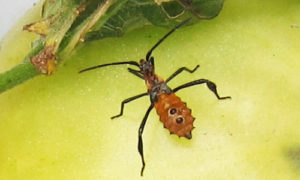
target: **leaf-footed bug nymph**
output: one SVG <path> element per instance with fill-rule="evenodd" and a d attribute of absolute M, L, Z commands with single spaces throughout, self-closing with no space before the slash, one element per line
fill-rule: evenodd
<path fill-rule="evenodd" d="M 80 73 L 107 66 L 122 65 L 126 64 L 135 66 L 139 69 L 128 68 L 128 71 L 134 75 L 145 81 L 147 88 L 147 92 L 131 97 L 122 101 L 120 113 L 118 115 L 111 117 L 113 119 L 122 116 L 125 104 L 142 97 L 149 95 L 150 97 L 150 105 L 147 110 L 141 123 L 138 132 L 138 150 L 142 160 L 141 177 L 145 167 L 145 163 L 143 149 L 143 141 L 142 136 L 145 125 L 151 110 L 155 107 L 157 113 L 160 117 L 160 121 L 163 123 L 165 128 L 169 130 L 171 134 L 175 134 L 181 137 L 189 139 L 193 138 L 191 132 L 194 128 L 193 123 L 195 119 L 191 114 L 191 110 L 186 105 L 175 93 L 180 90 L 195 85 L 206 84 L 210 91 L 212 91 L 219 100 L 232 98 L 229 96 L 223 97 L 219 96 L 215 83 L 212 82 L 206 79 L 198 79 L 179 86 L 173 89 L 172 89 L 166 84 L 179 74 L 184 71 L 191 73 L 195 72 L 198 69 L 199 65 L 191 70 L 185 67 L 181 67 L 168 78 L 165 81 L 157 75 L 155 74 L 154 61 L 154 57 L 151 55 L 154 49 L 158 46 L 171 34 L 190 20 L 191 18 L 185 20 L 170 31 L 159 40 L 148 52 L 145 59 L 141 59 L 139 63 L 135 61 L 114 62 L 114 63 L 103 64 L 87 68 L 78 72 Z"/>

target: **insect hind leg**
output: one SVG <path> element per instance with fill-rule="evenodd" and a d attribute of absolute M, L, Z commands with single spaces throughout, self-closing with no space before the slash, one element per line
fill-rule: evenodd
<path fill-rule="evenodd" d="M 173 90 L 174 93 L 180 90 L 191 86 L 198 85 L 205 83 L 207 86 L 215 95 L 219 100 L 227 99 L 231 99 L 231 97 L 229 96 L 222 97 L 218 94 L 217 89 L 217 88 L 216 84 L 206 79 L 199 79 L 194 81 L 193 81 L 182 85 L 175 88 Z"/>
<path fill-rule="evenodd" d="M 143 141 L 142 136 L 144 129 L 146 123 L 149 115 L 154 106 L 154 104 L 151 104 L 146 112 L 142 121 L 139 128 L 138 135 L 139 140 L 138 141 L 138 150 L 142 160 L 142 163 L 141 176 L 143 176 L 143 172 L 145 168 L 145 163 L 143 151 Z"/>
<path fill-rule="evenodd" d="M 126 99 L 122 101 L 121 105 L 121 109 L 119 114 L 112 117 L 110 118 L 113 119 L 119 117 L 123 115 L 124 106 L 125 104 L 137 99 L 142 97 L 148 95 L 148 93 L 142 93 L 144 94 L 140 94 Z"/>
<path fill-rule="evenodd" d="M 190 73 L 194 73 L 200 66 L 198 65 L 192 70 L 191 70 L 185 67 L 182 67 L 177 70 L 168 78 L 167 79 L 165 82 L 167 83 L 178 75 L 184 71 L 186 71 Z"/>

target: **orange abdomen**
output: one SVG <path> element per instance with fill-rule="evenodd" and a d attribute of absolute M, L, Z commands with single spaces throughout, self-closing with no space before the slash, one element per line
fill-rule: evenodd
<path fill-rule="evenodd" d="M 191 111 L 188 107 L 187 109 L 186 103 L 182 102 L 180 98 L 173 93 L 168 94 L 164 93 L 160 95 L 159 96 L 157 101 L 154 105 L 156 109 L 157 113 L 160 117 L 160 121 L 163 123 L 165 128 L 169 129 L 170 133 L 175 134 L 176 134 L 180 137 L 185 137 L 189 139 L 193 138 L 192 137 L 191 132 L 194 127 L 193 128 L 193 123 L 195 118 L 191 116 Z"/>

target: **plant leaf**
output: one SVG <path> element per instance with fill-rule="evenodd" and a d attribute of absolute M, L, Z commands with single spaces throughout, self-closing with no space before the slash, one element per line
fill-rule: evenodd
<path fill-rule="evenodd" d="M 168 1 L 130 0 L 114 15 L 104 24 L 99 22 L 95 24 L 95 25 L 91 30 L 85 37 L 85 41 L 101 39 L 107 37 L 112 37 L 121 36 L 127 32 L 140 27 L 151 24 L 168 28 L 171 28 L 183 20 L 191 16 L 195 16 L 201 19 L 210 19 L 218 15 L 223 5 L 224 0 L 188 0 Z"/>

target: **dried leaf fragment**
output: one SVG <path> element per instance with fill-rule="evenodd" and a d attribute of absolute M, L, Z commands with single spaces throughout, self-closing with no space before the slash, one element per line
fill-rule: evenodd
<path fill-rule="evenodd" d="M 54 46 L 47 46 L 46 48 L 41 51 L 40 52 L 38 55 L 34 56 L 33 55 L 30 59 L 31 62 L 38 70 L 40 72 L 43 74 L 50 75 L 54 72 L 56 65 L 56 56 L 54 53 Z"/>
<path fill-rule="evenodd" d="M 48 18 L 40 21 L 25 25 L 23 28 L 23 30 L 27 30 L 27 31 L 36 33 L 43 36 L 46 36 L 48 33 L 50 25 L 52 24 L 55 19 L 55 16 L 52 16 Z"/>

